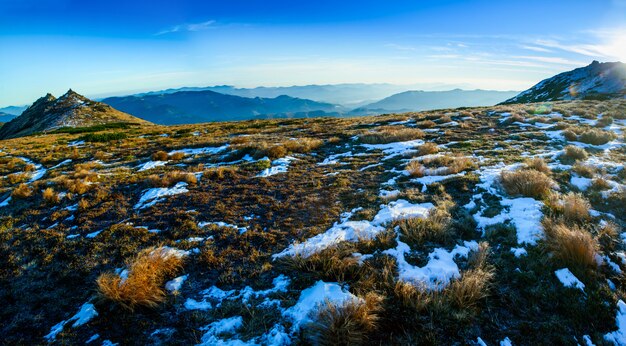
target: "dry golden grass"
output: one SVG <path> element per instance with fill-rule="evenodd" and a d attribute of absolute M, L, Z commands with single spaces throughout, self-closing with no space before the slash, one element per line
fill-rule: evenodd
<path fill-rule="evenodd" d="M 181 171 L 171 171 L 161 176 L 154 174 L 147 177 L 147 181 L 151 186 L 156 187 L 169 187 L 179 182 L 185 182 L 189 184 L 197 184 L 197 179 L 195 174 Z"/>
<path fill-rule="evenodd" d="M 545 234 L 545 244 L 547 248 L 553 255 L 553 259 L 566 266 L 583 270 L 587 270 L 597 267 L 596 257 L 598 246 L 597 241 L 593 238 L 589 232 L 578 226 L 569 226 L 563 223 L 548 219 L 544 219 L 543 223 Z"/>
<path fill-rule="evenodd" d="M 400 233 L 407 243 L 414 245 L 420 245 L 428 241 L 442 243 L 448 240 L 451 236 L 450 226 L 451 222 L 451 217 L 449 213 L 442 208 L 435 208 L 429 212 L 429 215 L 425 218 L 412 218 L 404 219 L 398 222 Z"/>
<path fill-rule="evenodd" d="M 416 161 L 412 161 L 407 164 L 406 169 L 412 177 L 423 177 L 425 174 L 425 168 L 420 162 Z"/>
<path fill-rule="evenodd" d="M 459 309 L 466 309 L 475 308 L 479 301 L 485 298 L 489 295 L 489 289 L 495 274 L 492 269 L 480 268 L 470 269 L 462 273 L 461 278 L 452 282 L 445 292 L 447 298 L 453 306 Z"/>
<path fill-rule="evenodd" d="M 590 144 L 595 145 L 602 145 L 607 143 L 613 140 L 617 137 L 615 133 L 611 131 L 606 131 L 594 128 L 587 130 L 583 132 L 578 136 L 578 140 L 581 142 Z"/>
<path fill-rule="evenodd" d="M 33 189 L 29 186 L 26 184 L 22 183 L 15 188 L 12 193 L 11 196 L 16 199 L 25 199 L 33 195 Z"/>
<path fill-rule="evenodd" d="M 164 287 L 164 282 L 178 272 L 183 267 L 183 259 L 175 253 L 169 248 L 159 247 L 161 248 L 151 248 L 141 251 L 128 265 L 128 270 L 126 278 L 122 278 L 119 274 L 113 273 L 104 273 L 98 277 L 97 282 L 99 294 L 104 298 L 120 305 L 132 311 L 139 306 L 153 308 L 165 300 L 166 294 Z"/>
<path fill-rule="evenodd" d="M 22 183 L 28 180 L 30 176 L 28 173 L 22 172 L 23 173 L 19 173 L 9 174 L 6 178 L 9 183 L 9 184 L 14 185 L 12 184 Z"/>
<path fill-rule="evenodd" d="M 596 170 L 594 166 L 589 165 L 578 162 L 578 163 L 574 164 L 572 168 L 572 171 L 579 175 L 579 176 L 587 178 L 592 178 L 594 175 Z"/>
<path fill-rule="evenodd" d="M 621 242 L 619 237 L 621 232 L 620 228 L 617 224 L 610 222 L 606 222 L 603 226 L 599 228 L 597 234 L 597 238 L 598 242 L 602 249 L 606 251 L 614 251 L 619 243 Z"/>
<path fill-rule="evenodd" d="M 566 130 L 562 132 L 564 133 L 562 133 L 565 139 L 569 141 L 577 141 L 578 137 L 578 136 L 573 130 L 569 129 Z"/>
<path fill-rule="evenodd" d="M 55 192 L 53 188 L 50 187 L 45 189 L 42 193 L 42 197 L 44 201 L 48 204 L 57 204 L 60 200 L 60 199 L 59 195 Z"/>
<path fill-rule="evenodd" d="M 561 155 L 565 158 L 574 161 L 584 160 L 587 159 L 588 155 L 586 151 L 582 148 L 577 147 L 572 145 L 569 145 L 565 147 L 565 152 Z"/>
<path fill-rule="evenodd" d="M 598 191 L 602 191 L 610 189 L 611 187 L 610 183 L 605 179 L 601 177 L 599 178 L 593 179 L 591 184 L 590 187 L 592 190 Z"/>
<path fill-rule="evenodd" d="M 168 159 L 168 153 L 164 151 L 158 151 L 152 154 L 152 160 L 159 161 L 167 161 Z"/>
<path fill-rule="evenodd" d="M 455 174 L 468 169 L 474 168 L 477 166 L 471 158 L 460 155 L 441 155 L 443 156 L 438 156 L 424 159 L 422 162 L 426 165 L 435 167 L 430 173 L 428 169 L 424 171 L 424 175 L 444 175 Z"/>
<path fill-rule="evenodd" d="M 288 152 L 293 153 L 307 153 L 312 151 L 318 148 L 323 145 L 323 141 L 319 139 L 303 137 L 296 140 L 289 140 L 281 144 L 286 148 Z"/>
<path fill-rule="evenodd" d="M 500 181 L 505 190 L 509 195 L 514 196 L 520 195 L 540 199 L 546 196 L 550 191 L 554 183 L 547 175 L 541 172 L 533 170 L 515 170 L 517 171 L 509 172 L 503 171 L 500 176 Z"/>
<path fill-rule="evenodd" d="M 282 145 L 275 145 L 266 150 L 266 155 L 271 159 L 275 159 L 280 158 L 286 156 L 288 152 L 286 148 Z"/>
<path fill-rule="evenodd" d="M 428 142 L 424 144 L 417 147 L 418 151 L 418 155 L 421 156 L 425 155 L 434 154 L 438 152 L 439 150 L 438 146 L 434 143 L 432 142 Z"/>
<path fill-rule="evenodd" d="M 603 117 L 597 120 L 596 127 L 605 127 L 611 125 L 614 121 L 613 117 L 609 116 L 603 116 Z"/>
<path fill-rule="evenodd" d="M 376 330 L 378 319 L 378 314 L 382 309 L 382 297 L 374 293 L 368 293 L 362 301 L 354 300 L 349 300 L 340 306 L 327 301 L 314 312 L 312 318 L 313 322 L 306 326 L 306 335 L 308 340 L 314 345 L 361 345 L 366 343 L 370 334 Z"/>
<path fill-rule="evenodd" d="M 562 213 L 563 217 L 566 222 L 571 222 L 582 223 L 590 220 L 590 215 L 589 211 L 591 207 L 588 201 L 580 194 L 573 193 L 569 193 L 562 198 Z"/>
<path fill-rule="evenodd" d="M 543 158 L 538 157 L 534 157 L 536 158 L 528 159 L 525 164 L 526 168 L 538 171 L 543 173 L 549 176 L 552 172 Z"/>
<path fill-rule="evenodd" d="M 168 155 L 168 157 L 169 159 L 175 161 L 179 161 L 183 159 L 186 155 L 184 152 L 178 151 Z"/>
<path fill-rule="evenodd" d="M 424 132 L 419 129 L 413 128 L 380 127 L 377 132 L 369 132 L 364 134 L 360 136 L 360 142 L 367 144 L 385 144 L 395 142 L 399 142 L 412 140 L 422 138 L 424 137 Z"/>

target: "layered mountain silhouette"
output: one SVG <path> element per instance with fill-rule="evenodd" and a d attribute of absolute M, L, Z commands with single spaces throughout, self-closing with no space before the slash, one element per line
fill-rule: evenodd
<path fill-rule="evenodd" d="M 516 94 L 518 92 L 510 91 L 468 90 L 455 89 L 448 91 L 408 91 L 392 95 L 379 101 L 355 109 L 350 112 L 351 115 L 367 115 L 385 113 L 392 113 L 463 107 L 490 106 L 497 104 Z"/>
<path fill-rule="evenodd" d="M 64 127 L 81 127 L 109 123 L 126 123 L 149 124 L 149 122 L 119 111 L 110 106 L 100 102 L 93 101 L 71 90 L 57 99 L 51 93 L 38 99 L 20 115 L 10 121 L 0 128 L 0 139 L 14 138 L 28 135 L 33 133 L 49 131 Z"/>
<path fill-rule="evenodd" d="M 172 93 L 139 95 L 107 98 L 101 101 L 116 108 L 152 122 L 165 125 L 195 123 L 218 121 L 226 121 L 280 117 L 303 117 L 333 115 L 338 115 L 342 109 L 337 105 L 282 95 L 274 98 L 249 98 L 223 94 L 207 90 L 200 91 L 181 91 Z"/>
<path fill-rule="evenodd" d="M 543 80 L 531 88 L 504 102 L 502 104 L 539 102 L 563 100 L 588 99 L 596 99 L 601 100 L 613 98 L 622 98 L 626 96 L 626 64 L 619 62 L 611 62 L 601 63 L 597 61 L 593 61 L 590 65 L 559 74 L 553 77 Z"/>

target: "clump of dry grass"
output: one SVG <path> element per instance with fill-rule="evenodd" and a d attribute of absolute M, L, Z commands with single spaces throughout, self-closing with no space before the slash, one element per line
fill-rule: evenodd
<path fill-rule="evenodd" d="M 583 164 L 579 162 L 579 163 L 574 164 L 572 168 L 572 171 L 579 175 L 579 176 L 587 178 L 592 178 L 595 173 L 596 170 L 594 166 Z"/>
<path fill-rule="evenodd" d="M 577 141 L 578 137 L 578 135 L 573 131 L 569 129 L 565 130 L 564 130 L 562 134 L 563 134 L 564 138 L 569 141 Z"/>
<path fill-rule="evenodd" d="M 266 155 L 271 159 L 275 159 L 280 158 L 286 156 L 288 151 L 287 150 L 283 145 L 275 145 L 266 150 Z"/>
<path fill-rule="evenodd" d="M 424 171 L 425 175 L 446 175 L 459 173 L 459 172 L 476 167 L 476 165 L 471 158 L 459 155 L 443 155 L 424 159 L 423 163 L 429 166 L 435 166 L 435 169 L 428 169 Z"/>
<path fill-rule="evenodd" d="M 412 140 L 422 138 L 424 137 L 424 133 L 420 129 L 412 128 L 383 127 L 382 127 L 376 132 L 369 132 L 364 134 L 360 136 L 360 142 L 367 144 L 385 144 L 395 142 L 399 142 Z"/>
<path fill-rule="evenodd" d="M 171 277 L 179 271 L 183 265 L 183 258 L 174 252 L 170 248 L 161 247 L 157 248 L 151 248 L 141 251 L 128 265 L 128 270 L 125 278 L 115 273 L 105 273 L 99 276 L 97 280 L 98 290 L 101 297 L 118 304 L 132 311 L 138 307 L 148 307 L 153 308 L 165 300 L 166 293 L 164 289 L 164 284 L 167 278 Z"/>
<path fill-rule="evenodd" d="M 168 156 L 169 160 L 178 161 L 182 160 L 186 155 L 185 153 L 181 151 L 178 151 L 173 153 L 169 155 Z"/>
<path fill-rule="evenodd" d="M 525 164 L 527 169 L 530 169 L 538 171 L 543 173 L 549 176 L 552 172 L 543 158 L 538 157 L 534 157 L 536 158 L 528 159 Z"/>
<path fill-rule="evenodd" d="M 154 187 L 168 187 L 173 185 L 179 182 L 185 182 L 189 184 L 197 184 L 197 179 L 195 174 L 181 171 L 171 171 L 162 176 L 156 175 L 156 174 L 148 176 L 147 180 L 149 184 Z"/>
<path fill-rule="evenodd" d="M 522 115 L 518 114 L 513 114 L 505 119 L 502 123 L 504 125 L 510 125 L 513 123 L 518 122 L 523 123 L 525 122 L 525 118 Z"/>
<path fill-rule="evenodd" d="M 437 125 L 434 121 L 430 120 L 422 120 L 424 121 L 417 122 L 416 125 L 419 128 L 432 128 L 436 126 Z"/>
<path fill-rule="evenodd" d="M 587 159 L 588 155 L 586 151 L 582 148 L 577 147 L 572 145 L 569 145 L 565 147 L 565 152 L 560 157 L 570 161 L 576 161 L 583 160 Z"/>
<path fill-rule="evenodd" d="M 471 253 L 468 261 L 471 268 L 462 273 L 461 278 L 452 282 L 446 289 L 445 294 L 447 299 L 454 307 L 464 310 L 475 308 L 479 301 L 485 298 L 489 295 L 489 290 L 495 274 L 493 267 L 489 266 L 487 262 L 490 252 L 490 248 L 488 242 L 481 242 L 477 250 Z"/>
<path fill-rule="evenodd" d="M 489 288 L 495 274 L 493 269 L 477 268 L 475 269 L 470 269 L 462 273 L 461 278 L 452 282 L 446 291 L 446 295 L 453 306 L 460 309 L 468 309 L 476 307 L 479 301 L 485 298 L 489 295 Z"/>
<path fill-rule="evenodd" d="M 44 201 L 48 204 L 57 204 L 60 200 L 59 194 L 55 192 L 53 188 L 50 187 L 45 189 L 42 193 L 42 197 Z"/>
<path fill-rule="evenodd" d="M 563 217 L 566 222 L 573 222 L 580 223 L 590 220 L 590 215 L 589 211 L 590 209 L 590 205 L 588 201 L 580 194 L 573 193 L 569 193 L 562 198 L 562 213 Z"/>
<path fill-rule="evenodd" d="M 423 177 L 425 174 L 425 169 L 426 169 L 420 162 L 416 161 L 412 161 L 407 164 L 406 169 L 412 177 Z"/>
<path fill-rule="evenodd" d="M 6 176 L 7 181 L 11 184 L 21 183 L 27 181 L 29 177 L 29 174 L 24 172 L 20 172 L 22 173 L 16 173 L 10 174 Z"/>
<path fill-rule="evenodd" d="M 598 191 L 602 191 L 610 189 L 611 187 L 610 183 L 605 179 L 601 177 L 599 178 L 593 179 L 591 184 L 590 187 L 592 190 Z"/>
<path fill-rule="evenodd" d="M 520 195 L 540 199 L 548 195 L 554 183 L 547 175 L 541 172 L 533 170 L 517 170 L 512 172 L 503 171 L 500 175 L 500 181 L 506 192 L 512 196 Z"/>
<path fill-rule="evenodd" d="M 596 127 L 605 127 L 611 125 L 614 121 L 613 117 L 609 116 L 603 116 L 603 117 L 597 120 Z"/>
<path fill-rule="evenodd" d="M 436 208 L 431 210 L 426 218 L 421 218 L 417 217 L 404 219 L 398 222 L 400 233 L 407 243 L 411 244 L 420 245 L 427 241 L 431 241 L 441 243 L 445 242 L 451 238 L 451 230 L 450 226 L 451 222 L 451 217 L 448 211 L 442 208 Z"/>
<path fill-rule="evenodd" d="M 15 188 L 12 193 L 11 196 L 16 199 L 24 199 L 28 198 L 33 195 L 33 190 L 29 185 L 22 183 Z"/>
<path fill-rule="evenodd" d="M 614 251 L 617 246 L 620 242 L 619 236 L 621 232 L 620 231 L 620 227 L 614 223 L 608 222 L 598 229 L 597 236 L 598 242 L 602 249 L 606 251 Z"/>
<path fill-rule="evenodd" d="M 439 150 L 438 146 L 434 143 L 432 142 L 428 142 L 424 144 L 417 147 L 419 156 L 434 154 L 438 152 Z"/>
<path fill-rule="evenodd" d="M 566 266 L 583 270 L 587 270 L 597 266 L 596 257 L 598 246 L 597 241 L 593 238 L 589 232 L 580 227 L 575 225 L 571 226 L 549 219 L 544 219 L 545 243 L 546 247 L 553 255 L 553 259 Z"/>
<path fill-rule="evenodd" d="M 595 145 L 602 145 L 607 143 L 613 140 L 617 137 L 615 133 L 611 131 L 606 131 L 594 128 L 587 130 L 583 132 L 578 136 L 578 140 L 584 143 Z"/>
<path fill-rule="evenodd" d="M 378 314 L 382 309 L 382 297 L 372 292 L 367 294 L 362 301 L 354 299 L 347 301 L 341 305 L 337 305 L 328 301 L 313 312 L 312 321 L 306 328 L 307 339 L 314 345 L 361 345 L 367 342 L 370 334 L 376 330 L 378 323 Z"/>
<path fill-rule="evenodd" d="M 322 146 L 324 142 L 322 140 L 314 138 L 301 137 L 296 140 L 289 140 L 283 143 L 283 145 L 287 150 L 288 152 L 295 153 L 307 153 L 312 151 Z"/>
<path fill-rule="evenodd" d="M 168 159 L 168 153 L 160 150 L 152 154 L 152 160 L 157 161 L 167 161 Z"/>

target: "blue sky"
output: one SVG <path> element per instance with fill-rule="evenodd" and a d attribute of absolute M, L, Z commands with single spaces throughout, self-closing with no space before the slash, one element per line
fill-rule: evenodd
<path fill-rule="evenodd" d="M 92 97 L 122 94 L 173 87 L 227 84 L 241 87 L 364 82 L 405 84 L 426 89 L 454 87 L 508 90 L 521 90 L 559 72 L 586 65 L 594 59 L 605 61 L 626 60 L 626 0 L 512 1 L 404 1 L 337 0 L 297 1 L 266 0 L 262 1 L 150 1 L 0 0 L 0 106 L 30 103 L 47 92 L 58 95 L 70 88 Z"/>

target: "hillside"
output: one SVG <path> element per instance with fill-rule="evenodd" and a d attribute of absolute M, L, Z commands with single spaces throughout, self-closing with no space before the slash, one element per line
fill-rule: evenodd
<path fill-rule="evenodd" d="M 542 81 L 533 87 L 506 101 L 502 104 L 540 102 L 562 100 L 589 99 L 599 99 L 622 98 L 626 97 L 626 64 L 619 62 L 613 62 L 601 63 L 597 61 L 593 61 L 590 65 L 570 71 L 562 73 Z"/>
<path fill-rule="evenodd" d="M 364 344 L 368 345 L 407 344 L 455 345 L 624 344 L 626 340 L 625 252 L 626 158 L 626 100 L 560 102 L 443 110 L 371 117 L 258 120 L 254 121 L 108 129 L 89 137 L 72 133 L 55 133 L 0 141 L 0 298 L 0 334 L 5 344 L 189 344 L 214 345 Z"/>
<path fill-rule="evenodd" d="M 392 95 L 376 102 L 365 105 L 351 111 L 350 114 L 355 115 L 363 115 L 431 110 L 436 109 L 465 107 L 488 106 L 497 104 L 517 94 L 517 92 L 509 91 L 467 90 L 456 89 L 448 91 L 408 91 Z"/>
<path fill-rule="evenodd" d="M 116 97 L 106 98 L 101 101 L 118 109 L 155 123 L 168 125 L 196 123 L 218 121 L 230 121 L 260 118 L 303 117 L 329 115 L 337 115 L 340 107 L 330 104 L 295 98 L 283 95 L 273 98 L 251 98 L 222 94 L 211 91 L 205 90 L 203 91 L 182 91 L 171 93 L 151 95 Z"/>
<path fill-rule="evenodd" d="M 125 123 L 148 124 L 148 122 L 119 111 L 103 103 L 92 101 L 70 90 L 57 99 L 53 95 L 49 94 L 37 100 L 19 116 L 6 123 L 0 130 L 0 139 L 20 137 L 39 132 L 44 132 L 66 127 L 83 127 L 111 123 Z"/>

